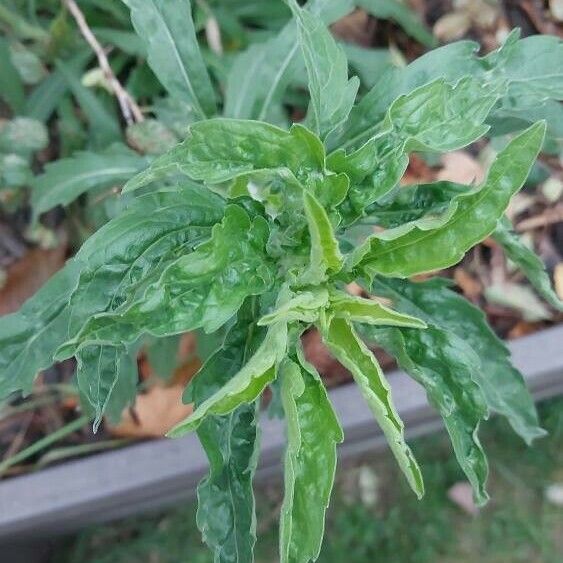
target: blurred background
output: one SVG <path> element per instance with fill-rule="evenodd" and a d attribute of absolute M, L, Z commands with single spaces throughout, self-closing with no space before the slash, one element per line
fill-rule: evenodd
<path fill-rule="evenodd" d="M 194 118 L 190 110 L 165 92 L 147 64 L 144 47 L 134 33 L 126 5 L 115 0 L 1 0 L 0 11 L 0 316 L 17 310 L 89 237 L 128 203 L 120 194 L 121 185 L 152 158 L 180 141 Z M 482 431 L 491 466 L 489 506 L 477 510 L 443 431 L 411 441 L 424 472 L 428 494 L 419 503 L 410 492 L 385 451 L 352 457 L 341 462 L 327 524 L 321 562 L 554 562 L 563 560 L 563 400 L 553 396 L 539 404 L 541 422 L 550 434 L 528 449 L 502 420 L 491 419 Z M 196 334 L 145 342 L 138 358 L 141 392 L 135 404 L 116 420 L 105 421 L 96 435 L 80 411 L 71 360 L 42 372 L 32 395 L 24 400 L 16 398 L 0 406 L 0 501 L 11 480 L 157 438 L 189 413 L 191 406 L 181 404 L 181 393 L 215 343 Z M 389 67 L 406 65 L 430 49 L 460 39 L 475 40 L 484 55 L 499 46 L 513 28 L 519 27 L 522 35 L 549 34 L 563 37 L 563 0 L 357 0 L 358 8 L 330 26 L 348 54 L 351 72 L 361 78 L 361 92 L 367 92 Z M 188 502 L 164 512 L 86 529 L 37 548 L 39 560 L 55 563 L 212 561 L 195 525 L 195 503 Z M 499 337 L 512 340 L 558 326 L 563 316 L 546 305 L 507 260 L 498 244 L 488 238 L 455 266 L 443 272 L 470 301 L 481 306 Z M 282 0 L 195 0 L 192 4 L 196 32 L 219 99 L 236 86 L 236 66 L 244 55 L 275 36 L 291 18 Z M 515 196 L 508 213 L 517 231 L 544 262 L 559 296 L 563 300 L 563 116 L 559 104 L 541 109 L 550 122 L 550 136 L 524 190 Z M 467 184 L 479 181 L 506 138 L 502 136 L 438 158 L 428 155 L 412 155 L 404 183 L 449 180 Z M 257 561 L 276 561 L 278 515 L 283 493 L 280 479 L 274 478 L 257 489 L 258 531 Z M 305 351 L 331 388 L 346 385 L 350 375 L 329 356 L 314 331 L 305 334 Z M 274 121 L 283 126 L 304 116 L 308 101 L 305 75 L 293 78 Z M 130 95 L 143 120 L 123 117 L 96 48 L 102 51 L 114 76 Z M 393 361 L 379 350 L 375 351 L 384 368 L 393 370 Z M 120 170 L 99 178 L 110 157 Z M 94 43 L 85 40 L 85 27 L 94 36 Z M 129 468 L 134 473 L 144 472 L 143 466 Z"/>

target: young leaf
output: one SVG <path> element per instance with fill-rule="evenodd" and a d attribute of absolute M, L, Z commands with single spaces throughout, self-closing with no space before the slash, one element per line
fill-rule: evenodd
<path fill-rule="evenodd" d="M 343 259 L 330 221 L 324 208 L 320 203 L 311 193 L 304 191 L 303 195 L 304 207 L 311 241 L 310 260 L 310 265 L 300 278 L 300 283 L 319 284 L 326 280 L 328 275 L 336 273 L 342 268 Z"/>
<path fill-rule="evenodd" d="M 284 473 L 285 494 L 280 517 L 280 559 L 281 563 L 315 561 L 318 557 L 323 536 L 325 511 L 328 506 L 336 468 L 336 444 L 342 441 L 343 434 L 320 377 L 311 365 L 306 363 L 300 358 L 300 363 L 287 359 L 280 368 L 282 402 L 287 423 L 287 447 L 285 456 Z"/>
<path fill-rule="evenodd" d="M 475 351 L 481 363 L 472 370 L 472 379 L 479 385 L 490 409 L 505 416 L 518 434 L 529 444 L 535 438 L 543 436 L 545 432 L 540 428 L 533 400 L 526 387 L 523 377 L 511 364 L 507 348 L 489 327 L 482 312 L 459 295 L 447 288 L 448 281 L 437 279 L 422 283 L 412 283 L 407 281 L 378 278 L 373 282 L 372 293 L 392 299 L 398 309 L 406 313 L 415 315 L 425 320 L 433 330 L 427 333 L 429 338 L 440 333 L 439 339 L 429 349 L 438 349 L 440 343 L 451 341 L 451 335 L 463 340 Z"/>
<path fill-rule="evenodd" d="M 210 462 L 209 475 L 198 484 L 198 501 L 197 524 L 202 533 L 203 539 L 213 551 L 215 559 L 219 561 L 251 561 L 256 537 L 255 503 L 252 485 L 259 452 L 258 401 L 248 404 L 243 404 L 224 416 L 209 416 L 198 427 L 197 434 Z M 245 359 L 250 356 L 263 331 L 256 331 L 251 307 L 243 307 L 236 324 L 228 333 L 221 348 L 212 355 L 196 375 L 190 386 L 194 403 L 197 408 L 229 381 L 243 366 Z"/>
<path fill-rule="evenodd" d="M 221 183 L 252 172 L 266 170 L 282 171 L 286 169 L 299 176 L 311 170 L 322 170 L 324 166 L 324 149 L 318 139 L 304 127 L 295 124 L 288 132 L 266 123 L 219 118 L 200 122 L 192 125 L 185 140 L 179 145 L 155 160 L 148 169 L 135 176 L 125 185 L 124 192 L 132 191 L 149 183 L 174 173 L 184 174 L 195 180 L 201 180 L 213 184 Z"/>
<path fill-rule="evenodd" d="M 35 177 L 32 183 L 31 202 L 35 219 L 40 215 L 58 205 L 67 205 L 83 193 L 93 188 L 107 186 L 123 182 L 140 170 L 146 165 L 146 160 L 123 145 L 115 144 L 100 153 L 88 152 L 78 152 L 69 158 L 58 160 L 46 166 L 43 174 Z"/>
<path fill-rule="evenodd" d="M 265 326 L 281 322 L 288 323 L 294 321 L 299 321 L 307 323 L 316 322 L 319 317 L 319 311 L 327 306 L 329 298 L 328 291 L 323 288 L 312 288 L 314 289 L 301 291 L 273 311 L 273 312 L 263 316 L 258 322 L 258 326 Z"/>
<path fill-rule="evenodd" d="M 96 343 L 114 343 L 118 346 L 132 342 L 145 333 L 161 337 L 193 330 L 201 327 L 207 332 L 214 332 L 234 315 L 248 296 L 261 294 L 268 290 L 272 282 L 272 270 L 266 258 L 264 249 L 268 238 L 268 226 L 260 216 L 252 222 L 248 215 L 240 206 L 228 206 L 222 223 L 214 226 L 210 239 L 197 247 L 194 252 L 185 254 L 170 262 L 155 281 L 151 283 L 130 301 L 112 310 L 92 316 L 75 337 L 60 348 L 57 354 L 58 358 L 69 357 L 82 347 Z"/>
<path fill-rule="evenodd" d="M 397 359 L 400 366 L 425 388 L 430 402 L 440 412 L 449 435 L 458 461 L 472 486 L 476 502 L 481 506 L 489 499 L 485 488 L 488 472 L 487 460 L 478 437 L 479 422 L 488 416 L 487 406 L 481 390 L 471 377 L 481 361 L 468 343 L 456 336 L 431 326 L 425 330 L 366 328 L 361 331 L 368 339 L 374 340 Z"/>
<path fill-rule="evenodd" d="M 342 319 L 333 319 L 328 321 L 328 326 L 321 327 L 324 341 L 337 359 L 350 371 L 386 437 L 390 447 L 397 460 L 411 487 L 419 498 L 423 497 L 424 489 L 422 475 L 419 467 L 413 455 L 404 438 L 404 426 L 394 407 L 391 396 L 391 390 L 376 359 L 358 336 L 349 321 Z"/>
<path fill-rule="evenodd" d="M 301 9 L 295 0 L 287 0 L 298 23 L 299 38 L 309 78 L 309 89 L 311 101 L 307 118 L 307 122 L 311 124 L 313 130 L 323 139 L 336 127 L 345 121 L 354 103 L 359 86 L 359 79 L 355 77 L 348 81 L 348 66 L 346 56 L 322 21 L 306 10 Z"/>
<path fill-rule="evenodd" d="M 216 113 L 215 93 L 200 51 L 194 28 L 189 0 L 122 0 L 131 9 L 131 19 L 134 29 L 145 44 L 149 65 L 162 84 L 171 95 L 193 106 L 202 120 Z"/>
<path fill-rule="evenodd" d="M 167 435 L 171 437 L 178 437 L 198 428 L 206 417 L 213 415 L 224 415 L 231 412 L 243 404 L 253 402 L 276 376 L 278 364 L 282 361 L 286 353 L 288 337 L 287 324 L 279 323 L 269 327 L 266 335 L 262 343 L 255 353 L 236 375 L 198 407 L 193 414 L 173 428 Z"/>
<path fill-rule="evenodd" d="M 516 137 L 496 158 L 483 185 L 477 189 L 456 196 L 448 210 L 438 217 L 427 217 L 369 237 L 351 256 L 349 266 L 357 268 L 371 277 L 379 273 L 388 276 L 403 277 L 447 267 L 459 261 L 467 250 L 490 234 L 507 207 L 511 197 L 522 187 L 542 144 L 545 132 L 545 124 L 538 123 Z"/>
<path fill-rule="evenodd" d="M 557 309 L 563 312 L 563 303 L 552 288 L 549 276 L 541 259 L 523 243 L 521 239 L 512 231 L 512 227 L 508 219 L 504 219 L 499 222 L 495 231 L 492 237 L 502 246 L 506 256 L 520 268 L 533 286 L 544 299 Z"/>
<path fill-rule="evenodd" d="M 407 327 L 423 329 L 427 326 L 425 322 L 409 315 L 402 314 L 387 307 L 376 301 L 359 297 L 353 296 L 343 292 L 336 291 L 331 294 L 330 307 L 330 314 L 337 318 L 372 325 L 381 325 Z"/>

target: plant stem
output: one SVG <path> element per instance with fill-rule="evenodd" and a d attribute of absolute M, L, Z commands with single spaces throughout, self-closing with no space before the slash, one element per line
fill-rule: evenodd
<path fill-rule="evenodd" d="M 89 416 L 82 416 L 57 430 L 54 432 L 32 444 L 17 454 L 0 463 L 0 475 L 7 469 L 20 462 L 30 457 L 36 453 L 49 446 L 53 443 L 67 436 L 80 429 L 89 422 Z"/>

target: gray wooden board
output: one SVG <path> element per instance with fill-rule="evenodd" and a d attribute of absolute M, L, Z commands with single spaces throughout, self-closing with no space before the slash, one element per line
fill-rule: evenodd
<path fill-rule="evenodd" d="M 207 470 L 207 459 L 195 436 L 190 435 L 181 439 L 144 442 L 119 450 L 96 455 L 0 482 L 0 542 L 51 537 L 71 532 L 89 525 L 158 509 L 193 496 L 197 484 Z M 521 370 L 537 400 L 563 393 L 563 326 L 558 326 L 509 343 L 515 365 Z M 330 396 L 344 428 L 345 440 L 340 449 L 340 457 L 344 459 L 386 447 L 384 438 L 355 385 L 346 385 L 330 391 Z M 441 423 L 435 412 L 429 407 L 423 389 L 402 372 L 395 372 L 389 375 L 396 405 L 411 438 L 441 428 Z M 280 474 L 285 439 L 283 421 L 262 419 L 261 457 L 257 480 L 270 479 Z"/>

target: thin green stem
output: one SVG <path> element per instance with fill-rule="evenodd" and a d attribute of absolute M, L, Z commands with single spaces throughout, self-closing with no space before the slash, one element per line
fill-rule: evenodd
<path fill-rule="evenodd" d="M 57 430 L 54 432 L 32 444 L 15 455 L 0 463 L 0 475 L 9 468 L 18 463 L 25 460 L 59 440 L 60 440 L 85 426 L 89 421 L 89 416 L 82 416 Z"/>

